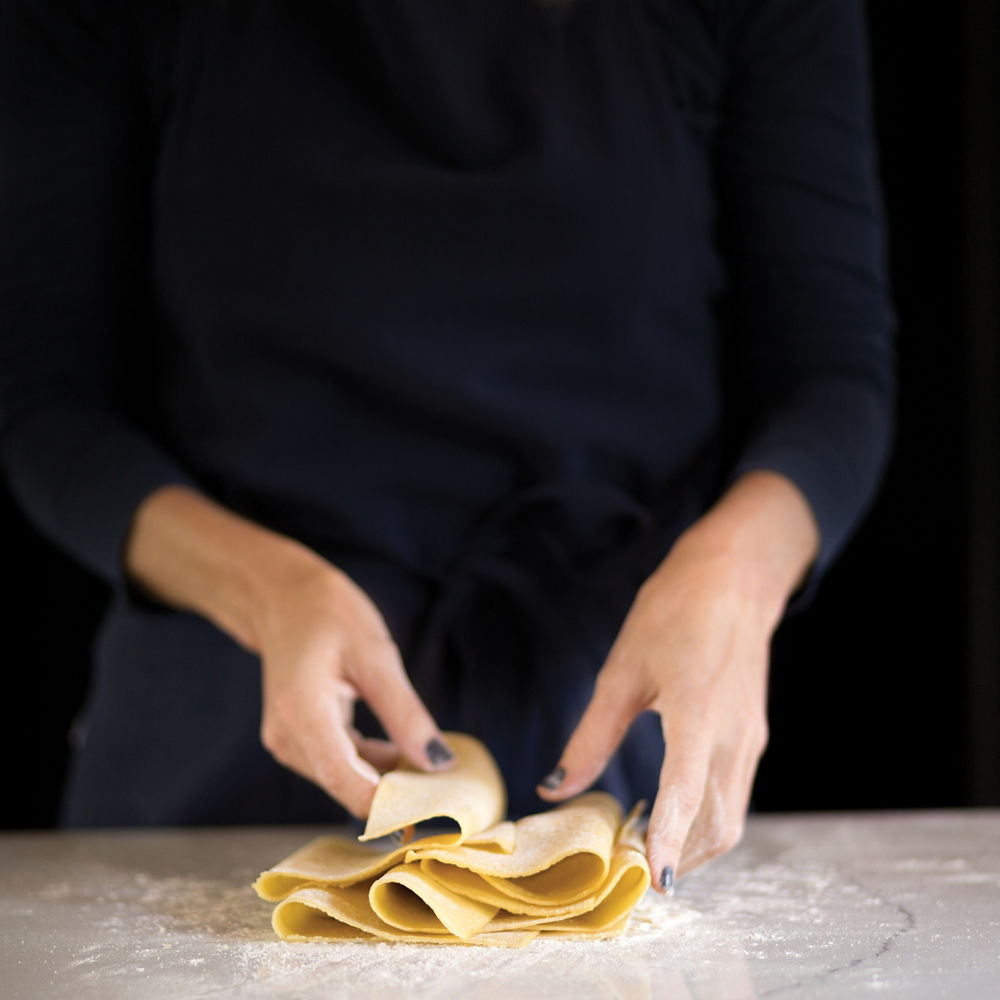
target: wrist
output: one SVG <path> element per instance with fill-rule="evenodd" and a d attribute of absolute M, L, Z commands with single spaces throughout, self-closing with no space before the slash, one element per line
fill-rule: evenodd
<path fill-rule="evenodd" d="M 818 553 L 820 536 L 811 508 L 797 487 L 782 475 L 767 471 L 754 471 L 740 478 L 706 514 L 691 526 L 678 540 L 671 555 L 701 562 L 713 576 L 715 586 L 754 606 L 776 627 L 789 597 L 804 580 Z"/>
<path fill-rule="evenodd" d="M 207 616 L 253 652 L 261 652 L 263 634 L 290 596 L 302 592 L 302 587 L 319 586 L 333 569 L 312 550 L 290 538 L 253 524 L 247 524 L 249 530 L 238 548 L 227 554 L 219 575 L 225 577 L 226 583 L 211 596 L 205 593 Z"/>
<path fill-rule="evenodd" d="M 150 494 L 136 512 L 125 552 L 125 567 L 131 579 L 158 600 L 203 616 L 251 651 L 259 652 L 259 631 L 269 609 L 292 582 L 317 571 L 324 564 L 320 557 L 294 540 L 249 521 L 191 489 L 178 486 L 165 486 Z"/>

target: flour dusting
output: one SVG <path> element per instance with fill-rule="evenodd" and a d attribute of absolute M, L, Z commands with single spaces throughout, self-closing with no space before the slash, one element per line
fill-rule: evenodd
<path fill-rule="evenodd" d="M 369 1000 L 412 995 L 446 998 L 494 997 L 500 981 L 506 995 L 550 996 L 642 998 L 653 997 L 653 981 L 683 973 L 686 981 L 750 978 L 748 959 L 754 959 L 756 980 L 769 963 L 807 962 L 816 950 L 817 934 L 843 946 L 845 936 L 858 935 L 857 908 L 871 909 L 867 938 L 858 945 L 868 951 L 897 926 L 899 915 L 855 885 L 844 884 L 832 867 L 817 864 L 789 867 L 776 862 L 747 867 L 709 866 L 681 881 L 677 895 L 664 899 L 651 891 L 636 905 L 623 936 L 601 941 L 570 941 L 543 935 L 522 950 L 487 949 L 470 946 L 356 942 L 289 943 L 278 940 L 269 925 L 270 906 L 258 899 L 249 887 L 228 881 L 132 873 L 131 878 L 105 882 L 102 923 L 91 947 L 75 957 L 76 969 L 96 988 L 127 982 L 141 971 L 147 984 L 154 976 L 164 995 L 196 995 L 203 989 L 215 997 L 284 997 L 311 1000 L 332 995 Z M 127 942 L 116 943 L 115 933 L 128 927 Z M 855 914 L 851 920 L 837 920 L 838 910 Z"/>
<path fill-rule="evenodd" d="M 892 835 L 876 839 L 853 824 L 757 823 L 753 840 L 679 880 L 675 897 L 665 899 L 649 891 L 633 910 L 625 934 L 606 940 L 569 940 L 543 935 L 523 949 L 379 942 L 283 942 L 270 927 L 272 905 L 258 898 L 251 886 L 258 873 L 304 838 L 296 830 L 141 834 L 10 839 L 5 879 L 7 891 L 0 924 L 16 954 L 15 981 L 4 981 L 5 997 L 56 1000 L 102 1000 L 140 995 L 146 1000 L 355 1000 L 460 1000 L 556 1000 L 651 1000 L 668 997 L 763 997 L 808 988 L 810 996 L 840 998 L 854 986 L 889 995 L 904 978 L 926 990 L 913 996 L 937 997 L 954 962 L 912 975 L 910 959 L 919 945 L 978 956 L 979 966 L 965 962 L 962 968 L 995 986 L 1000 870 L 994 828 L 964 821 L 937 834 L 932 826 L 893 825 Z"/>

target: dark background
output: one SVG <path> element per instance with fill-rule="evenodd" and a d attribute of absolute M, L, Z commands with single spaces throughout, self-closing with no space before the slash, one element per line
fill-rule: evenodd
<path fill-rule="evenodd" d="M 771 743 L 760 768 L 755 797 L 759 811 L 789 810 L 1000 806 L 1000 539 L 1000 408 L 997 404 L 1000 260 L 1000 216 L 995 189 L 999 183 L 1000 5 L 994 0 L 950 4 L 870 0 L 873 77 L 899 331 L 900 392 L 896 449 L 879 499 L 847 551 L 828 575 L 813 606 L 784 624 L 775 639 L 771 697 Z M 106 597 L 103 587 L 39 538 L 0 490 L 0 545 L 9 588 L 2 628 L 6 689 L 0 747 L 9 785 L 0 814 L 0 828 L 52 826 L 65 763 L 68 727 L 85 688 L 90 637 Z"/>
<path fill-rule="evenodd" d="M 1000 389 L 998 284 L 1000 280 L 1000 216 L 996 191 L 1000 178 L 1000 74 L 1000 4 L 993 0 L 949 4 L 874 0 L 869 3 L 876 117 L 889 226 L 892 273 L 899 319 L 898 347 L 900 390 L 896 449 L 879 500 L 846 553 L 826 578 L 814 607 L 782 627 L 774 644 L 770 748 L 762 763 L 755 798 L 760 810 L 1000 806 L 1000 536 L 1000 410 L 995 396 Z"/>

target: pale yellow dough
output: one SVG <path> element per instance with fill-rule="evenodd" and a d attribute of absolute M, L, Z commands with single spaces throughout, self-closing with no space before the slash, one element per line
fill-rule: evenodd
<path fill-rule="evenodd" d="M 458 765 L 444 771 L 428 772 L 419 771 L 407 763 L 383 776 L 378 784 L 364 832 L 359 839 L 363 842 L 381 837 L 412 824 L 438 818 L 450 818 L 458 824 L 461 831 L 450 840 L 460 842 L 498 823 L 506 812 L 506 790 L 496 763 L 484 746 L 470 736 L 454 733 L 448 736 L 449 744 L 458 757 Z"/>
<path fill-rule="evenodd" d="M 482 744 L 467 735 L 454 733 L 446 736 L 458 759 L 454 768 L 430 775 L 405 766 L 381 778 L 362 842 L 429 820 L 453 820 L 459 831 L 434 832 L 411 843 L 387 849 L 341 837 L 319 837 L 261 875 L 253 885 L 261 899 L 276 903 L 271 920 L 277 934 L 287 940 L 331 940 L 366 939 L 520 947 L 542 934 L 589 938 L 614 936 L 624 931 L 630 912 L 649 886 L 649 873 L 637 824 L 641 803 L 624 819 L 616 799 L 602 792 L 587 793 L 546 812 L 525 817 L 513 823 L 502 819 L 507 795 L 495 762 Z"/>

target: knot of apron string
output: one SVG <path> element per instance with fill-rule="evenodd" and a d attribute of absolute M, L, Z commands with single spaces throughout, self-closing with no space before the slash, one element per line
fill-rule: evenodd
<path fill-rule="evenodd" d="M 441 727 L 475 733 L 495 754 L 508 783 L 513 813 L 536 810 L 540 804 L 532 791 L 544 768 L 553 766 L 592 693 L 593 683 L 638 588 L 666 550 L 662 527 L 649 509 L 620 489 L 591 482 L 550 482 L 522 490 L 495 509 L 468 534 L 450 562 L 431 580 L 434 596 L 416 635 L 408 667 Z M 655 734 L 651 757 L 663 751 Z"/>
<path fill-rule="evenodd" d="M 483 598 L 501 599 L 552 653 L 574 637 L 573 610 L 582 603 L 611 601 L 636 572 L 636 543 L 648 536 L 654 523 L 650 511 L 623 491 L 591 482 L 551 482 L 521 490 L 492 511 L 466 535 L 452 559 L 435 576 L 433 582 L 438 595 L 425 628 L 424 643 L 444 629 L 463 628 L 463 613 Z"/>

